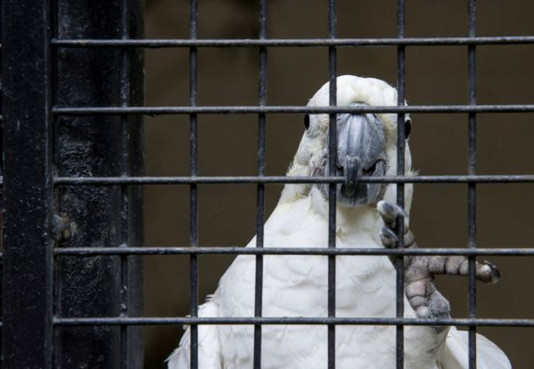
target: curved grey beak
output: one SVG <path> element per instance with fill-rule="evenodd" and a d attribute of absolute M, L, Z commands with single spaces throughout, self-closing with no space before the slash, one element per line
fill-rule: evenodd
<path fill-rule="evenodd" d="M 382 185 L 378 183 L 359 183 L 359 176 L 382 176 L 385 172 L 385 141 L 383 124 L 374 114 L 338 114 L 337 125 L 337 175 L 343 175 L 346 180 L 338 191 L 340 201 L 351 205 L 376 203 L 381 193 Z"/>

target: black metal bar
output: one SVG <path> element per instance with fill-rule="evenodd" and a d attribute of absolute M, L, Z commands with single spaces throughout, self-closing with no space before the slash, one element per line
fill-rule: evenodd
<path fill-rule="evenodd" d="M 3 0 L 2 5 L 2 62 L 1 73 L 4 91 L 2 103 L 5 131 L 3 139 L 5 174 L 5 213 L 3 273 L 2 278 L 3 303 L 2 308 L 2 367 L 8 369 L 51 369 L 53 346 L 53 248 L 54 244 L 52 224 L 53 199 L 52 169 L 51 152 L 52 148 L 50 139 L 52 120 L 50 109 L 53 104 L 51 79 L 52 69 L 50 38 L 51 7 L 49 2 L 37 2 L 30 0 Z"/>
<path fill-rule="evenodd" d="M 476 228 L 477 218 L 476 220 L 477 202 L 476 183 L 468 183 L 467 206 L 468 238 L 468 247 L 474 250 L 477 246 L 476 237 L 477 237 Z M 477 149 L 477 124 L 475 112 L 470 112 L 468 116 L 468 175 L 476 175 Z M 476 278 L 476 256 L 472 255 L 468 257 L 468 314 L 469 318 L 476 318 L 476 303 L 477 299 Z M 469 105 L 476 105 L 476 64 L 475 45 L 468 45 L 468 93 Z M 469 369 L 477 369 L 476 356 L 476 326 L 469 326 L 468 339 L 468 354 Z M 476 28 L 476 0 L 469 0 L 468 5 L 468 36 L 474 37 Z"/>
<path fill-rule="evenodd" d="M 104 247 L 58 248 L 53 251 L 56 256 L 69 256 L 86 257 L 98 255 L 118 255 L 122 254 L 137 255 L 176 255 L 191 254 L 206 255 L 210 254 L 257 255 L 376 255 L 454 255 L 501 256 L 534 256 L 534 248 L 479 248 L 475 249 L 457 248 L 428 248 L 406 249 L 390 249 L 363 247 L 355 248 L 338 248 L 294 247 L 247 248 L 236 246 L 185 247 L 167 246 L 163 247 L 153 246 L 124 248 L 120 247 Z"/>
<path fill-rule="evenodd" d="M 355 113 L 466 113 L 474 112 L 479 113 L 516 113 L 534 112 L 534 104 L 495 104 L 493 105 L 421 105 L 399 106 L 371 106 L 331 107 L 281 106 L 178 106 L 155 106 L 151 107 L 141 106 L 120 107 L 116 106 L 104 106 L 100 107 L 92 106 L 83 107 L 79 106 L 53 106 L 52 112 L 57 115 L 103 115 L 126 114 L 140 114 L 153 116 L 167 114 L 249 114 L 272 113 Z"/>
<path fill-rule="evenodd" d="M 395 257 L 396 279 L 396 318 L 404 318 L 404 257 Z M 403 176 L 405 171 L 405 136 L 404 127 L 405 114 L 400 111 L 397 115 L 397 175 Z M 400 44 L 397 48 L 397 106 L 405 106 L 405 46 Z M 404 325 L 396 325 L 396 369 L 404 369 Z M 405 14 L 405 5 L 404 0 L 397 0 L 397 37 L 400 39 L 404 38 Z M 397 220 L 396 232 L 398 237 L 397 249 L 404 249 L 404 216 L 399 216 Z M 404 208 L 404 183 L 396 183 L 396 202 L 402 208 Z"/>
<path fill-rule="evenodd" d="M 142 120 L 140 116 L 120 115 L 114 116 L 55 116 L 54 135 L 55 145 L 54 158 L 57 174 L 61 176 L 82 176 L 92 174 L 102 176 L 142 175 Z M 142 273 L 141 258 L 125 255 L 117 258 L 59 259 L 56 263 L 56 314 L 61 315 L 67 312 L 77 316 L 142 315 Z M 56 188 L 58 212 L 75 231 L 57 240 L 61 247 L 67 247 L 142 244 L 141 188 L 118 183 L 113 186 L 103 187 L 93 186 Z M 142 50 L 100 49 L 65 49 L 57 51 L 57 86 L 55 90 L 58 104 L 70 105 L 85 102 L 96 105 L 118 105 L 126 109 L 129 104 L 143 105 Z M 55 367 L 96 367 L 137 369 L 143 367 L 143 340 L 141 328 L 95 327 L 82 329 L 56 330 L 55 343 Z M 134 37 L 143 35 L 143 9 L 139 0 L 122 0 L 100 0 L 90 1 L 58 0 L 58 37 Z"/>
<path fill-rule="evenodd" d="M 104 326 L 121 325 L 192 325 L 208 324 L 215 325 L 252 325 L 256 324 L 269 325 L 329 325 L 333 324 L 340 325 L 373 325 L 392 326 L 396 325 L 425 326 L 447 326 L 452 325 L 456 326 L 515 327 L 534 327 L 534 319 L 440 319 L 402 318 L 378 318 L 334 317 L 264 317 L 260 318 L 252 317 L 205 317 L 201 318 L 185 317 L 140 317 L 136 318 L 104 317 L 94 317 L 90 318 L 54 318 L 54 326 L 73 326 L 96 325 Z"/>
<path fill-rule="evenodd" d="M 515 44 L 522 45 L 534 43 L 534 36 L 491 36 L 489 37 L 432 37 L 410 38 L 337 38 L 287 39 L 163 39 L 132 39 L 128 40 L 114 39 L 53 39 L 52 44 L 57 47 L 68 48 L 111 47 L 161 48 L 174 47 L 257 47 L 261 46 L 272 47 L 308 47 L 333 46 L 340 47 L 363 46 L 396 46 L 400 45 L 411 46 L 449 46 L 472 45 L 506 45 Z"/>
<path fill-rule="evenodd" d="M 328 154 L 329 156 L 328 175 L 332 176 L 336 175 L 337 161 L 337 113 L 329 113 L 329 119 Z M 336 197 L 337 183 L 329 183 L 329 191 L 328 234 L 328 248 L 336 249 L 336 213 L 337 201 Z M 328 255 L 328 289 L 327 293 L 328 299 L 328 317 L 332 318 L 336 316 L 336 259 L 335 255 Z M 337 107 L 337 58 L 335 46 L 329 46 L 329 107 Z M 327 346 L 327 369 L 335 369 L 336 365 L 336 328 L 335 324 L 328 324 Z M 332 39 L 336 37 L 336 25 L 337 21 L 336 12 L 336 0 L 328 0 L 328 16 L 329 38 Z"/>
<path fill-rule="evenodd" d="M 142 116 L 132 120 L 130 116 L 128 123 L 128 173 L 135 176 L 144 174 L 144 124 Z M 138 245 L 143 243 L 144 235 L 143 212 L 143 189 L 128 186 L 128 245 Z M 129 257 L 128 262 L 128 314 L 142 314 L 144 296 L 143 289 L 144 272 L 143 259 L 139 257 Z M 128 104 L 144 104 L 144 50 L 128 53 L 129 61 L 129 97 Z M 129 369 L 141 369 L 144 365 L 144 330 L 140 327 L 133 327 L 128 329 L 128 353 Z M 139 0 L 128 0 L 130 5 L 128 14 L 129 28 L 128 37 L 144 36 L 144 19 L 143 2 Z"/>
<path fill-rule="evenodd" d="M 256 248 L 263 248 L 264 244 L 264 205 L 265 187 L 264 183 L 257 183 L 257 203 L 256 226 Z M 255 263 L 255 288 L 254 317 L 262 317 L 263 291 L 263 255 L 257 253 Z M 266 123 L 266 117 L 265 113 L 260 113 L 258 117 L 258 139 L 257 162 L 257 170 L 258 176 L 265 176 L 265 170 Z M 259 106 L 265 106 L 267 97 L 267 48 L 262 46 L 259 49 Z M 262 341 L 262 325 L 257 323 L 254 327 L 254 342 L 253 365 L 253 369 L 261 369 Z M 266 0 L 259 0 L 259 39 L 265 39 L 267 35 L 267 4 Z"/>
<path fill-rule="evenodd" d="M 197 184 L 192 182 L 190 185 L 190 246 L 194 247 L 198 246 L 198 191 Z M 191 254 L 190 259 L 190 313 L 192 317 L 198 317 L 198 259 L 196 254 Z M 190 169 L 191 177 L 197 177 L 198 165 L 197 161 L 198 155 L 198 135 L 197 114 L 193 112 L 190 116 Z M 189 49 L 189 102 L 191 107 L 195 107 L 197 103 L 197 48 L 194 46 Z M 194 324 L 190 326 L 190 369 L 198 369 L 198 326 Z M 190 0 L 189 29 L 191 41 L 197 39 L 197 29 L 198 9 L 197 0 Z"/>
<path fill-rule="evenodd" d="M 3 254 L 2 252 L 4 248 L 3 237 L 5 221 L 4 212 L 5 207 L 4 198 L 3 178 L 4 172 L 4 160 L 0 158 L 0 328 L 1 326 L 3 299 L 2 286 L 1 280 L 3 273 L 3 259 L 2 261 Z M 1 43 L 3 40 L 1 23 L 0 26 L 0 153 L 4 153 L 4 139 L 5 125 L 3 121 L 2 110 L 3 105 L 2 98 L 3 93 L 2 74 L 3 76 L 2 69 L 2 52 Z M 0 329 L 0 359 L 2 356 L 2 334 Z M 3 18 L 2 7 L 0 2 L 0 23 Z"/>
<path fill-rule="evenodd" d="M 143 177 L 54 177 L 54 184 L 58 186 L 110 185 L 122 184 L 139 185 L 159 185 L 163 184 L 172 185 L 189 184 L 193 183 L 202 184 L 209 184 L 232 183 L 240 184 L 257 183 L 343 183 L 345 179 L 339 176 L 320 177 L 320 176 L 241 176 L 213 176 L 191 177 L 170 177 L 147 176 Z M 534 183 L 534 175 L 442 175 L 437 176 L 387 176 L 379 177 L 361 176 L 358 180 L 363 183 L 439 183 L 443 184 L 460 183 L 484 183 L 488 184 L 511 183 Z"/>

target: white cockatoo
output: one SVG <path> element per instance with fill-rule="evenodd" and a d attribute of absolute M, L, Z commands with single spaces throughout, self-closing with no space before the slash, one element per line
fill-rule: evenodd
<path fill-rule="evenodd" d="M 405 211 L 395 206 L 396 184 L 358 183 L 358 176 L 396 175 L 397 169 L 397 114 L 349 114 L 337 115 L 337 174 L 349 177 L 346 183 L 337 185 L 336 243 L 337 247 L 396 247 L 395 220 L 400 213 L 405 219 L 405 247 L 416 247 L 408 218 L 414 188 L 410 183 L 405 185 Z M 327 317 L 328 260 L 326 256 L 296 255 L 264 255 L 263 288 L 263 317 Z M 336 317 L 395 317 L 396 272 L 388 256 L 336 256 Z M 264 247 L 326 247 L 328 239 L 328 184 L 286 184 L 275 209 L 264 225 Z M 327 327 L 322 325 L 263 325 L 262 330 L 262 350 L 261 363 L 263 369 L 327 369 Z M 405 256 L 405 318 L 450 318 L 450 309 L 447 301 L 436 289 L 433 283 L 434 274 L 467 274 L 467 258 L 459 256 Z M 453 327 L 423 326 L 406 326 L 404 330 L 405 342 L 405 369 L 468 369 L 468 334 Z M 338 325 L 335 331 L 336 368 L 343 369 L 395 368 L 396 346 L 396 330 L 394 326 Z M 252 369 L 254 328 L 248 325 L 199 325 L 198 330 L 198 369 Z M 199 317 L 254 317 L 255 256 L 239 255 L 221 278 L 217 289 L 199 309 Z M 305 131 L 287 176 L 319 176 L 328 174 L 328 114 L 310 114 L 305 117 Z M 393 87 L 378 79 L 345 75 L 337 78 L 337 106 L 363 105 L 376 106 L 397 106 L 397 92 Z M 477 333 L 477 369 L 511 369 L 509 359 L 497 346 Z M 168 369 L 190 369 L 190 333 L 187 329 L 178 347 L 168 358 Z M 491 282 L 498 280 L 498 271 L 491 263 L 477 263 L 476 274 L 479 280 Z M 329 87 L 328 82 L 318 90 L 308 103 L 309 107 L 329 106 Z M 406 141 L 405 173 L 413 176 L 410 149 Z M 254 248 L 256 244 L 255 236 L 246 247 Z M 409 131 L 410 120 L 408 116 L 404 123 Z"/>

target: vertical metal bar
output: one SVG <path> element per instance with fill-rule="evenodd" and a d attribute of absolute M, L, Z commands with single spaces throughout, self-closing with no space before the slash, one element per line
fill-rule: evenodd
<path fill-rule="evenodd" d="M 404 257 L 398 257 L 395 259 L 396 273 L 396 317 L 404 317 Z M 405 126 L 404 124 L 405 116 L 404 112 L 397 115 L 397 175 L 404 175 L 405 159 Z M 397 90 L 398 96 L 397 105 L 404 105 L 405 97 L 405 47 L 401 45 L 397 47 Z M 396 369 L 404 369 L 404 326 L 399 324 L 396 328 Z M 397 38 L 404 38 L 405 34 L 405 5 L 404 0 L 397 0 Z M 403 249 L 404 221 L 401 215 L 397 221 L 398 247 Z M 399 182 L 396 186 L 397 194 L 397 203 L 400 207 L 404 207 L 404 184 Z"/>
<path fill-rule="evenodd" d="M 476 248 L 476 214 L 477 208 L 476 183 L 468 183 L 468 207 L 467 211 L 468 225 L 468 248 Z M 473 112 L 468 114 L 468 174 L 472 175 L 476 174 L 477 134 L 477 127 L 476 114 Z M 475 45 L 468 45 L 468 93 L 469 105 L 476 105 L 476 64 Z M 476 318 L 476 283 L 475 268 L 476 256 L 469 256 L 468 273 L 468 291 L 469 295 L 468 312 L 470 318 Z M 468 338 L 469 354 L 469 369 L 476 369 L 476 326 L 470 326 Z M 476 29 L 476 0 L 469 0 L 468 5 L 468 33 L 469 37 L 475 37 Z"/>
<path fill-rule="evenodd" d="M 144 118 L 140 116 L 128 116 L 127 144 L 128 156 L 128 175 L 139 176 L 144 174 Z M 143 188 L 139 186 L 129 186 L 127 190 L 128 228 L 126 238 L 128 245 L 142 245 L 144 240 L 143 209 Z M 139 316 L 143 314 L 143 281 L 144 277 L 143 270 L 143 256 L 129 256 L 127 262 L 128 316 Z M 128 105 L 144 105 L 144 49 L 131 49 L 128 53 L 128 74 L 129 88 Z M 127 336 L 128 334 L 127 351 L 128 369 L 140 369 L 144 367 L 144 327 L 134 326 L 136 327 L 128 327 Z M 144 38 L 144 0 L 129 0 L 127 19 L 128 23 L 127 38 Z"/>
<path fill-rule="evenodd" d="M 260 248 L 264 247 L 264 183 L 257 184 L 257 203 L 256 226 L 256 247 Z M 258 176 L 265 176 L 265 159 L 266 115 L 261 112 L 258 117 L 258 141 L 257 164 L 257 172 Z M 262 317 L 263 285 L 263 255 L 256 255 L 255 283 L 255 309 L 254 313 L 255 317 Z M 263 107 L 266 103 L 266 96 L 267 50 L 265 46 L 259 47 L 259 105 Z M 261 323 L 254 326 L 254 350 L 253 363 L 254 369 L 261 369 L 262 329 Z M 259 0 L 259 39 L 265 39 L 267 32 L 267 5 L 266 0 Z"/>
<path fill-rule="evenodd" d="M 53 197 L 51 147 L 51 91 L 50 24 L 50 1 L 38 2 L 30 0 L 3 0 L 2 5 L 2 37 L 3 53 L 1 73 L 5 90 L 10 92 L 4 95 L 2 110 L 6 130 L 4 138 L 5 158 L 5 170 L 4 185 L 6 197 L 6 220 L 4 238 L 5 245 L 3 283 L 4 300 L 10 302 L 3 304 L 2 354 L 3 358 L 2 366 L 7 369 L 52 369 L 53 335 L 52 319 L 53 315 L 53 255 L 52 250 L 54 245 L 52 225 Z"/>
<path fill-rule="evenodd" d="M 190 300 L 191 317 L 198 317 L 198 262 L 196 254 L 191 254 L 190 259 Z M 190 246 L 198 246 L 198 197 L 196 184 L 191 184 L 190 189 Z M 191 106 L 196 106 L 197 100 L 197 47 L 191 47 L 189 57 L 189 97 Z M 196 114 L 190 114 L 190 169 L 192 178 L 197 175 L 197 156 L 198 152 L 197 141 L 198 134 Z M 198 369 L 198 326 L 192 323 L 191 328 L 190 369 Z M 190 0 L 190 39 L 197 39 L 197 29 L 198 9 L 196 0 Z"/>
<path fill-rule="evenodd" d="M 3 242 L 5 222 L 4 212 L 5 206 L 4 190 L 3 185 L 0 185 L 0 251 L 4 252 L 4 242 Z M 0 118 L 0 176 L 4 177 L 4 134 L 5 130 L 4 125 L 4 120 Z M 3 108 L 2 98 L 4 90 L 3 88 L 2 69 L 2 60 L 3 48 L 0 46 L 0 115 L 2 115 L 2 106 Z M 3 274 L 3 258 L 0 258 L 0 322 L 2 319 L 2 307 L 4 302 L 3 297 L 1 278 Z M 0 359 L 2 356 L 2 328 L 0 325 Z M 0 0 L 0 24 L 3 24 L 3 8 Z M 3 42 L 2 32 L 2 28 L 0 25 L 0 43 Z M 1 367 L 1 359 L 0 360 L 0 369 Z"/>
<path fill-rule="evenodd" d="M 337 114 L 334 113 L 329 115 L 329 159 L 328 176 L 336 176 L 337 148 Z M 335 317 L 336 313 L 336 259 L 334 255 L 328 255 L 328 317 Z M 336 203 L 337 205 L 336 193 L 337 185 L 333 183 L 329 184 L 329 210 L 328 233 L 328 248 L 336 248 Z M 329 106 L 337 106 L 337 67 L 336 48 L 330 45 L 329 50 Z M 336 328 L 335 324 L 328 324 L 328 369 L 335 369 L 336 364 L 335 351 L 336 339 Z M 328 13 L 329 38 L 334 39 L 336 36 L 336 4 L 335 0 L 329 0 Z"/>

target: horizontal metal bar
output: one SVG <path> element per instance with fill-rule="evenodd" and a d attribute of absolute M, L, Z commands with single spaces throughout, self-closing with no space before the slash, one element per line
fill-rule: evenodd
<path fill-rule="evenodd" d="M 112 106 L 97 107 L 93 106 L 83 107 L 74 107 L 56 106 L 52 108 L 52 112 L 57 115 L 93 115 L 100 114 L 104 115 L 119 114 L 140 114 L 153 116 L 157 115 L 180 114 L 238 114 L 283 113 L 368 113 L 466 113 L 474 112 L 481 113 L 502 113 L 525 112 L 534 112 L 534 104 L 513 104 L 497 105 L 421 105 L 399 106 L 354 106 L 334 107 L 280 106 L 151 106 L 130 106 L 126 107 Z"/>
<path fill-rule="evenodd" d="M 420 248 L 410 249 L 406 248 L 400 249 L 372 248 L 326 248 L 304 247 L 280 247 L 248 248 L 231 246 L 229 247 L 148 247 L 92 247 L 58 248 L 54 249 L 54 254 L 60 256 L 78 256 L 83 257 L 101 255 L 173 255 L 210 254 L 277 255 L 464 255 L 487 256 L 534 256 L 534 248 L 480 248 L 476 249 L 460 248 Z"/>
<path fill-rule="evenodd" d="M 59 326 L 133 325 L 177 325 L 190 324 L 231 325 L 251 325 L 255 324 L 272 325 L 285 325 L 289 324 L 300 325 L 326 325 L 330 324 L 347 325 L 399 325 L 422 326 L 448 325 L 463 326 L 495 326 L 518 327 L 534 327 L 534 319 L 435 319 L 401 318 L 388 317 L 380 318 L 331 317 L 216 317 L 104 317 L 94 317 L 90 318 L 54 318 L 53 324 Z"/>
<path fill-rule="evenodd" d="M 334 177 L 308 176 L 214 176 L 193 177 L 179 176 L 173 177 L 145 176 L 143 177 L 55 177 L 53 182 L 57 185 L 109 185 L 126 184 L 139 185 L 184 184 L 226 184 L 233 183 L 237 184 L 260 183 L 344 183 L 345 177 L 338 176 Z M 386 176 L 380 177 L 362 176 L 358 180 L 364 183 L 488 183 L 534 183 L 534 175 L 450 175 L 440 176 Z"/>
<path fill-rule="evenodd" d="M 396 46 L 400 45 L 409 46 L 440 46 L 479 45 L 528 44 L 534 43 L 534 36 L 493 36 L 491 37 L 432 37 L 410 38 L 324 38 L 302 39 L 188 39 L 131 39 L 127 40 L 117 39 L 53 39 L 52 44 L 58 47 L 122 47 L 155 48 L 184 47 L 284 47 L 348 46 Z"/>

